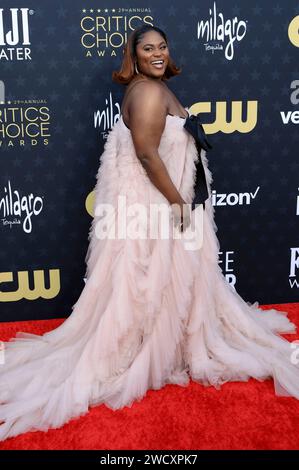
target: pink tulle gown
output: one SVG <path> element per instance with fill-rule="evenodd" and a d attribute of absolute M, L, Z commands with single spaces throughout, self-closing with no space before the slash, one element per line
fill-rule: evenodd
<path fill-rule="evenodd" d="M 169 383 L 186 386 L 191 379 L 205 385 L 212 385 L 218 388 L 227 381 L 246 381 L 250 377 L 262 380 L 273 377 L 276 395 L 291 395 L 299 399 L 299 367 L 291 362 L 292 344 L 278 334 L 295 332 L 295 325 L 288 320 L 286 312 L 274 310 L 262 311 L 256 301 L 253 305 L 243 300 L 227 282 L 218 263 L 219 242 L 215 234 L 214 210 L 209 197 L 203 212 L 203 244 L 199 250 L 187 250 L 185 239 L 172 236 L 167 239 L 157 238 L 98 238 L 95 232 L 98 216 L 94 216 L 89 235 L 89 245 L 86 257 L 86 284 L 70 315 L 61 326 L 41 336 L 19 332 L 15 338 L 5 344 L 5 363 L 0 366 L 0 440 L 32 430 L 45 430 L 59 427 L 71 419 L 87 413 L 89 406 L 103 404 L 114 410 L 130 405 L 144 397 L 148 389 L 159 389 Z M 140 203 L 147 208 L 150 203 L 165 203 L 166 199 L 150 181 L 136 155 L 130 131 L 121 116 L 108 135 L 97 176 L 95 208 L 99 203 L 110 203 L 119 213 L 118 196 L 126 197 L 127 204 Z M 184 117 L 167 115 L 165 127 L 160 141 L 159 152 L 175 185 L 186 202 L 191 203 L 194 196 L 195 167 L 197 152 L 194 139 L 184 128 Z M 212 180 L 204 149 L 201 154 L 205 170 L 209 193 Z"/>

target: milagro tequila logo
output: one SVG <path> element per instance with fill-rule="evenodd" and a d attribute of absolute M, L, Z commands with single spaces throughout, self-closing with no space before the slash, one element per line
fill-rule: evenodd
<path fill-rule="evenodd" d="M 206 21 L 202 20 L 198 22 L 197 31 L 197 39 L 201 38 L 207 40 L 204 44 L 206 50 L 214 52 L 216 50 L 223 50 L 225 47 L 225 56 L 227 60 L 232 60 L 234 56 L 234 45 L 235 41 L 240 42 L 244 37 L 246 35 L 247 29 L 246 21 L 236 18 L 224 20 L 224 16 L 222 12 L 217 12 L 216 2 L 213 3 L 213 10 L 209 9 L 210 18 Z"/>
<path fill-rule="evenodd" d="M 108 132 L 119 118 L 120 112 L 120 106 L 117 102 L 114 105 L 111 93 L 109 93 L 109 98 L 105 100 L 106 107 L 102 110 L 96 110 L 93 117 L 94 121 L 93 125 L 95 129 L 97 128 L 102 130 L 103 137 L 107 137 Z"/>
<path fill-rule="evenodd" d="M 39 196 L 35 196 L 31 193 L 28 195 L 21 196 L 19 190 L 12 190 L 11 184 L 9 179 L 8 184 L 9 185 L 4 187 L 4 196 L 0 200 L 0 214 L 2 225 L 11 228 L 14 224 L 21 225 L 25 233 L 31 233 L 32 229 L 32 215 L 36 216 L 40 214 L 43 208 L 43 199 Z"/>
<path fill-rule="evenodd" d="M 15 60 L 19 61 L 24 60 L 31 60 L 30 35 L 29 20 L 29 16 L 33 15 L 34 11 L 27 8 L 14 8 L 6 9 L 0 8 L 0 61 L 11 61 Z"/>

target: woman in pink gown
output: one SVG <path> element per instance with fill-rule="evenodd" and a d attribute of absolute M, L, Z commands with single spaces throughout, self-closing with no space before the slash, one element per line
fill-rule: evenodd
<path fill-rule="evenodd" d="M 219 243 L 215 233 L 214 210 L 209 197 L 193 211 L 183 215 L 182 209 L 185 203 L 189 208 L 193 200 L 197 164 L 201 158 L 209 196 L 212 179 L 204 148 L 198 156 L 195 138 L 185 129 L 185 124 L 192 114 L 188 108 L 183 108 L 164 82 L 179 72 L 170 57 L 165 33 L 158 28 L 145 25 L 132 33 L 126 46 L 122 69 L 113 78 L 119 82 L 129 85 L 123 104 L 122 114 L 109 133 L 100 161 L 95 192 L 95 214 L 89 234 L 89 245 L 86 257 L 86 284 L 70 315 L 61 326 L 41 336 L 20 332 L 11 341 L 4 343 L 5 361 L 0 367 L 0 440 L 29 431 L 60 427 L 71 419 L 87 413 L 90 406 L 104 404 L 113 410 L 132 405 L 135 400 L 141 400 L 149 389 L 159 389 L 169 383 L 186 386 L 191 379 L 205 385 L 219 386 L 228 381 L 246 381 L 250 376 L 260 380 L 273 378 L 276 394 L 299 397 L 299 368 L 291 360 L 291 344 L 279 334 L 295 332 L 295 325 L 288 320 L 286 313 L 272 309 L 263 312 L 256 303 L 245 302 L 227 282 L 218 264 Z M 125 236 L 106 236 L 123 227 L 124 211 L 131 207 L 142 207 L 138 227 L 129 222 Z M 173 222 L 173 230 L 168 237 L 148 237 L 148 229 L 155 224 L 160 230 Z M 149 217 L 151 205 L 169 208 L 163 223 Z M 107 210 L 105 231 L 101 211 L 103 207 L 113 208 L 114 212 Z M 196 224 L 193 241 L 185 237 Z"/>

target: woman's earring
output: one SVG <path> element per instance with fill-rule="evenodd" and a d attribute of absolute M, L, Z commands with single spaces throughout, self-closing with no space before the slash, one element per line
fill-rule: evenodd
<path fill-rule="evenodd" d="M 136 74 L 139 74 L 139 71 L 137 69 L 137 62 L 135 62 L 135 70 Z"/>

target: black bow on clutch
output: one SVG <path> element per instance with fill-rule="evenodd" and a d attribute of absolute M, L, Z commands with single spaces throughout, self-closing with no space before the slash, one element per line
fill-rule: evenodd
<path fill-rule="evenodd" d="M 211 144 L 209 143 L 198 114 L 196 115 L 189 115 L 185 121 L 184 128 L 194 137 L 198 154 L 198 159 L 196 163 L 196 180 L 197 191 L 195 188 L 195 196 L 191 206 L 192 210 L 196 207 L 196 204 L 202 204 L 205 209 L 205 201 L 209 196 L 206 180 L 204 168 L 202 162 L 200 153 L 202 148 L 207 151 L 212 148 Z"/>

